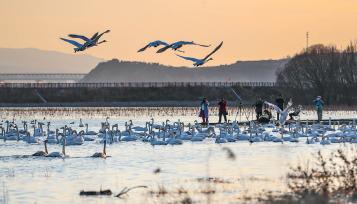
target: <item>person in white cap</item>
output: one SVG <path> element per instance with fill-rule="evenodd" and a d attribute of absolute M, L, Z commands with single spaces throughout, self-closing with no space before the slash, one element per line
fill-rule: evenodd
<path fill-rule="evenodd" d="M 324 101 L 323 101 L 321 96 L 317 96 L 317 97 L 313 102 L 315 106 L 317 113 L 318 118 L 318 122 L 320 122 L 322 119 L 322 114 L 324 103 Z"/>

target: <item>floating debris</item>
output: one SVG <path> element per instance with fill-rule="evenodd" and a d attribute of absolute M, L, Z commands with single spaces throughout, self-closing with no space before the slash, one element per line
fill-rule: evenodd
<path fill-rule="evenodd" d="M 109 189 L 105 190 L 95 191 L 87 191 L 81 190 L 80 192 L 80 196 L 99 196 L 104 195 L 108 196 L 112 195 L 112 191 Z"/>

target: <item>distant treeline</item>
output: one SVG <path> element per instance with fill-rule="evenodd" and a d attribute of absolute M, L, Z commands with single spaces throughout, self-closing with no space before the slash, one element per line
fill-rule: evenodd
<path fill-rule="evenodd" d="M 126 103 L 135 102 L 135 104 L 140 104 L 140 102 L 158 102 L 154 104 L 162 102 L 164 106 L 166 101 L 175 101 L 179 104 L 186 106 L 194 105 L 198 104 L 203 97 L 207 97 L 211 101 L 216 101 L 223 97 L 229 101 L 231 106 L 235 106 L 240 103 L 229 87 L 217 87 L 198 86 L 194 87 L 132 87 L 110 88 L 39 88 L 35 89 L 31 88 L 0 88 L 0 103 L 15 104 L 44 103 L 38 95 L 39 94 L 49 103 L 92 103 L 93 106 L 96 102 L 100 106 L 106 103 L 121 102 Z M 242 105 L 253 105 L 259 96 L 264 100 L 274 102 L 276 98 L 281 92 L 285 98 L 293 97 L 294 104 L 311 105 L 314 98 L 315 89 L 304 89 L 301 94 L 297 94 L 300 90 L 293 88 L 274 86 L 276 87 L 247 87 L 237 86 L 233 87 L 243 100 Z M 344 105 L 342 104 L 329 104 L 332 105 Z"/>
<path fill-rule="evenodd" d="M 236 101 L 237 99 L 229 87 L 215 87 L 197 86 L 195 87 L 132 87 L 110 88 L 39 88 L 35 89 L 29 88 L 0 88 L 0 103 L 43 103 L 37 93 L 39 93 L 48 103 L 67 103 L 90 102 L 96 102 L 101 103 L 106 102 L 111 103 L 109 102 L 152 101 L 199 101 L 204 97 L 206 97 L 210 100 L 217 100 L 223 97 L 230 101 Z M 243 100 L 243 104 L 253 104 L 258 96 L 260 96 L 268 100 L 273 100 L 279 94 L 279 90 L 275 87 L 233 87 L 240 95 Z"/>
<path fill-rule="evenodd" d="M 300 103 L 311 103 L 311 100 L 318 95 L 322 96 L 327 104 L 336 105 L 349 105 L 356 104 L 357 94 L 357 64 L 356 45 L 350 44 L 346 49 L 340 50 L 333 46 L 316 45 L 312 46 L 295 56 L 285 65 L 284 69 L 277 71 L 277 82 L 279 86 L 283 87 L 282 92 L 288 97 L 292 97 Z"/>

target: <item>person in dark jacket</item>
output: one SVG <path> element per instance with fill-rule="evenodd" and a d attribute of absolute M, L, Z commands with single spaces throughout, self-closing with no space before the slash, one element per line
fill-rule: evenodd
<path fill-rule="evenodd" d="M 218 102 L 219 108 L 219 122 L 217 123 L 221 123 L 222 116 L 224 117 L 224 121 L 227 122 L 227 114 L 228 116 L 227 109 L 227 102 L 223 97 L 219 103 Z"/>
<path fill-rule="evenodd" d="M 317 113 L 318 119 L 318 121 L 319 123 L 322 119 L 322 115 L 324 103 L 324 101 L 323 101 L 321 96 L 317 96 L 317 97 L 313 102 L 315 106 Z"/>
<path fill-rule="evenodd" d="M 255 106 L 256 118 L 257 122 L 258 121 L 261 115 L 262 115 L 264 102 L 263 102 L 261 98 L 259 98 L 256 102 L 254 106 Z"/>
<path fill-rule="evenodd" d="M 285 102 L 281 94 L 280 94 L 276 100 L 275 102 L 278 107 L 282 110 L 284 110 L 284 102 Z M 280 116 L 279 112 L 277 112 L 277 120 L 279 120 L 279 116 Z"/>

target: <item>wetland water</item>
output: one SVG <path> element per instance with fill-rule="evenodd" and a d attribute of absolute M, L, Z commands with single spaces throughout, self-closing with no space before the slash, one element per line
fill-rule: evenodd
<path fill-rule="evenodd" d="M 102 151 L 102 145 L 97 141 L 87 142 L 79 146 L 66 146 L 66 152 L 70 157 L 65 159 L 49 158 L 20 157 L 15 155 L 29 155 L 44 148 L 42 144 L 28 144 L 22 141 L 0 141 L 0 198 L 3 203 L 158 203 L 173 203 L 188 196 L 199 203 L 206 203 L 208 198 L 213 203 L 233 203 L 245 196 L 257 194 L 264 190 L 277 192 L 286 190 L 285 176 L 290 166 L 314 156 L 319 149 L 326 153 L 334 151 L 343 145 L 335 144 L 325 146 L 318 144 L 306 145 L 303 137 L 299 143 L 279 143 L 263 142 L 250 144 L 246 141 L 222 144 L 215 144 L 213 137 L 200 142 L 186 141 L 181 145 L 152 146 L 148 143 L 139 141 L 114 143 L 107 146 L 107 154 L 112 156 L 106 159 L 88 157 L 94 153 Z M 108 112 L 97 112 L 93 114 L 84 113 L 79 110 L 71 112 L 39 112 L 13 111 L 3 111 L 1 117 L 5 119 L 15 118 L 15 122 L 21 124 L 21 120 L 29 120 L 37 119 L 41 121 L 51 122 L 51 129 L 58 128 L 66 124 L 78 130 L 85 129 L 78 127 L 79 118 L 90 125 L 88 129 L 98 131 Z M 182 113 L 182 109 L 170 109 L 174 114 L 167 111 L 140 110 L 136 111 L 127 109 L 119 114 L 118 112 L 110 114 L 109 123 L 113 124 L 117 123 L 122 130 L 126 121 L 132 119 L 135 125 L 143 126 L 153 116 L 158 123 L 167 119 L 175 122 L 178 118 L 185 122 L 193 122 L 196 118 L 196 111 Z M 119 199 L 112 196 L 88 197 L 79 196 L 80 190 L 88 190 L 111 189 L 115 195 L 123 188 L 137 185 L 147 185 L 149 189 L 138 189 L 131 191 L 126 199 Z M 354 111 L 327 112 L 333 118 L 351 118 L 356 116 Z M 229 160 L 221 147 L 228 147 L 237 155 L 235 160 Z M 158 196 L 149 191 L 158 191 L 159 186 L 164 186 L 169 193 L 165 196 Z M 196 181 L 207 176 L 219 178 L 220 182 L 210 183 Z M 49 152 L 61 150 L 61 145 L 48 144 Z M 305 111 L 301 119 L 309 119 L 314 117 L 314 112 Z M 208 195 L 202 192 L 208 188 L 213 189 L 215 193 Z M 189 194 L 178 194 L 179 189 L 184 189 Z M 157 174 L 153 173 L 158 167 L 162 171 Z M 217 118 L 212 116 L 212 120 Z M 70 125 L 72 121 L 76 122 Z"/>

